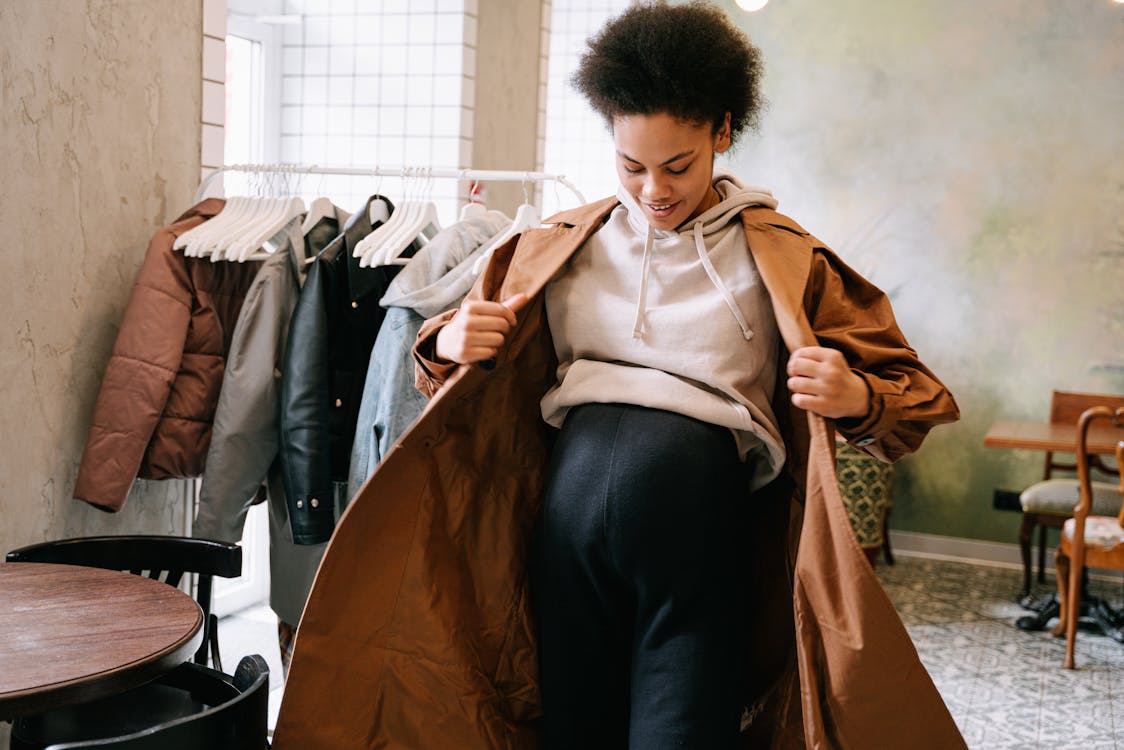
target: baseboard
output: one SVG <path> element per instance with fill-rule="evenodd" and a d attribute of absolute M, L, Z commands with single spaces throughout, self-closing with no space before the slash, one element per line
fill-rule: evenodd
<path fill-rule="evenodd" d="M 891 551 L 896 556 L 936 559 L 1019 570 L 1023 569 L 1019 544 L 996 542 L 915 532 L 890 530 Z M 1048 546 L 1046 557 L 1046 571 L 1048 578 L 1053 576 L 1054 548 Z M 1121 574 L 1108 571 L 1091 574 L 1093 578 L 1114 581 L 1119 580 Z M 1037 544 L 1032 549 L 1033 566 L 1037 569 Z"/>
<path fill-rule="evenodd" d="M 1020 549 L 1017 544 L 996 542 L 916 532 L 890 530 L 891 549 L 894 555 L 947 560 L 1022 570 Z M 1053 570 L 1053 548 L 1047 548 L 1047 569 Z"/>

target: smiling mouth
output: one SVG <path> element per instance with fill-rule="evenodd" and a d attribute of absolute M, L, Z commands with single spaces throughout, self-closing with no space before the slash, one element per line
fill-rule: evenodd
<path fill-rule="evenodd" d="M 646 204 L 647 208 L 653 213 L 661 215 L 669 213 L 677 204 L 677 202 L 669 204 L 652 204 L 650 203 Z"/>

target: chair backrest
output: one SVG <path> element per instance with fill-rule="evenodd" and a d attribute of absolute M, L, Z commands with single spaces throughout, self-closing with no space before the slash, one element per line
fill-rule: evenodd
<path fill-rule="evenodd" d="M 194 658 L 196 664 L 205 664 L 210 644 L 213 664 L 221 670 L 221 663 L 217 655 L 217 618 L 211 614 L 213 576 L 232 578 L 242 574 L 242 548 L 236 544 L 198 538 L 150 535 L 118 535 L 66 539 L 40 543 L 9 551 L 6 556 L 7 562 L 30 562 L 70 564 L 132 572 L 177 587 L 185 573 L 197 574 L 196 599 L 204 613 L 204 639 Z"/>
<path fill-rule="evenodd" d="M 1124 404 L 1112 408 L 1102 405 L 1090 408 L 1083 412 L 1078 419 L 1077 450 L 1077 461 L 1080 497 L 1075 514 L 1080 524 L 1091 512 L 1093 494 L 1090 471 L 1096 456 L 1090 457 L 1086 448 L 1089 428 L 1098 419 L 1107 420 L 1117 427 L 1124 427 Z M 1117 444 L 1115 453 L 1121 481 L 1121 506 L 1117 520 L 1124 527 L 1124 439 Z"/>
<path fill-rule="evenodd" d="M 1052 391 L 1049 422 L 1056 423 L 1076 424 L 1085 411 L 1096 406 L 1106 406 L 1114 409 L 1124 406 L 1124 395 L 1115 395 L 1060 391 Z"/>
<path fill-rule="evenodd" d="M 1053 390 L 1051 400 L 1049 422 L 1054 423 L 1077 424 L 1083 413 L 1092 407 L 1105 406 L 1113 409 L 1124 406 L 1124 396 L 1118 395 L 1062 391 Z M 1075 471 L 1078 467 L 1076 463 L 1056 460 L 1052 451 L 1045 454 L 1044 479 L 1050 479 L 1055 470 Z M 1106 467 L 1097 460 L 1093 467 L 1103 471 Z"/>
<path fill-rule="evenodd" d="M 212 707 L 199 713 L 169 721 L 126 736 L 51 745 L 46 750 L 216 750 L 263 750 L 268 747 L 267 736 L 268 684 L 269 671 L 266 661 L 259 655 L 254 654 L 242 658 L 233 677 L 193 663 L 184 664 L 162 679 L 164 683 L 191 692 L 194 699 Z"/>

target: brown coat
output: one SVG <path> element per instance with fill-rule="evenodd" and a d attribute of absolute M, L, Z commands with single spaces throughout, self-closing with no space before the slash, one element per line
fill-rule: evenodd
<path fill-rule="evenodd" d="M 553 227 L 531 230 L 499 249 L 470 295 L 499 301 L 519 291 L 531 297 L 494 368 L 440 366 L 423 355 L 451 312 L 427 322 L 418 337 L 419 387 L 433 397 L 425 413 L 380 466 L 348 508 L 326 552 L 301 624 L 273 745 L 276 750 L 337 750 L 341 748 L 522 749 L 539 747 L 536 661 L 524 563 L 553 435 L 539 414 L 539 400 L 554 381 L 556 360 L 544 313 L 542 288 L 602 223 L 616 201 L 607 200 L 555 216 Z M 759 555 L 753 571 L 733 572 L 755 595 L 766 613 L 748 637 L 756 652 L 747 668 L 755 683 L 747 702 L 745 747 L 871 748 L 893 746 L 937 750 L 964 747 L 963 740 L 853 535 L 834 480 L 832 424 L 789 405 L 781 376 L 776 400 L 789 452 L 784 498 L 752 498 L 761 508 L 748 543 Z M 840 349 L 872 387 L 873 413 L 859 424 L 837 425 L 844 434 L 878 457 L 891 461 L 915 449 L 932 426 L 959 417 L 952 396 L 907 346 L 884 296 L 792 221 L 768 209 L 750 207 L 741 216 L 787 350 L 816 343 Z"/>
<path fill-rule="evenodd" d="M 226 203 L 220 199 L 206 199 L 153 235 L 129 298 L 115 343 L 103 376 L 74 489 L 74 497 L 108 511 L 118 511 L 123 506 L 134 479 L 188 478 L 201 476 L 210 439 L 212 423 L 235 322 L 260 263 L 213 263 L 209 258 L 188 258 L 172 247 L 178 236 L 218 214 Z"/>

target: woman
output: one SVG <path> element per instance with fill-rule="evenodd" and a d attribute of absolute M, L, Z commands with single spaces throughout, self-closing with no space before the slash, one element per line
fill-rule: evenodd
<path fill-rule="evenodd" d="M 425 415 L 369 481 L 337 530 L 308 606 L 285 699 L 310 712 L 314 695 L 340 719 L 337 735 L 282 712 L 274 746 L 458 747 L 687 748 L 880 746 L 890 734 L 904 747 L 956 747 L 960 737 L 852 537 L 834 485 L 825 417 L 850 440 L 888 461 L 915 449 L 931 426 L 958 418 L 953 397 L 907 346 L 882 295 L 775 208 L 772 194 L 714 172 L 714 156 L 729 149 L 759 112 L 759 54 L 719 10 L 696 3 L 635 5 L 593 38 L 576 77 L 577 86 L 611 125 L 621 186 L 618 197 L 563 213 L 495 252 L 489 267 L 461 307 L 425 323 L 416 346 L 419 388 L 433 398 Z M 368 637 L 360 644 L 341 644 L 339 622 L 364 621 Z M 373 580 L 358 583 L 346 572 L 360 566 Z"/>

